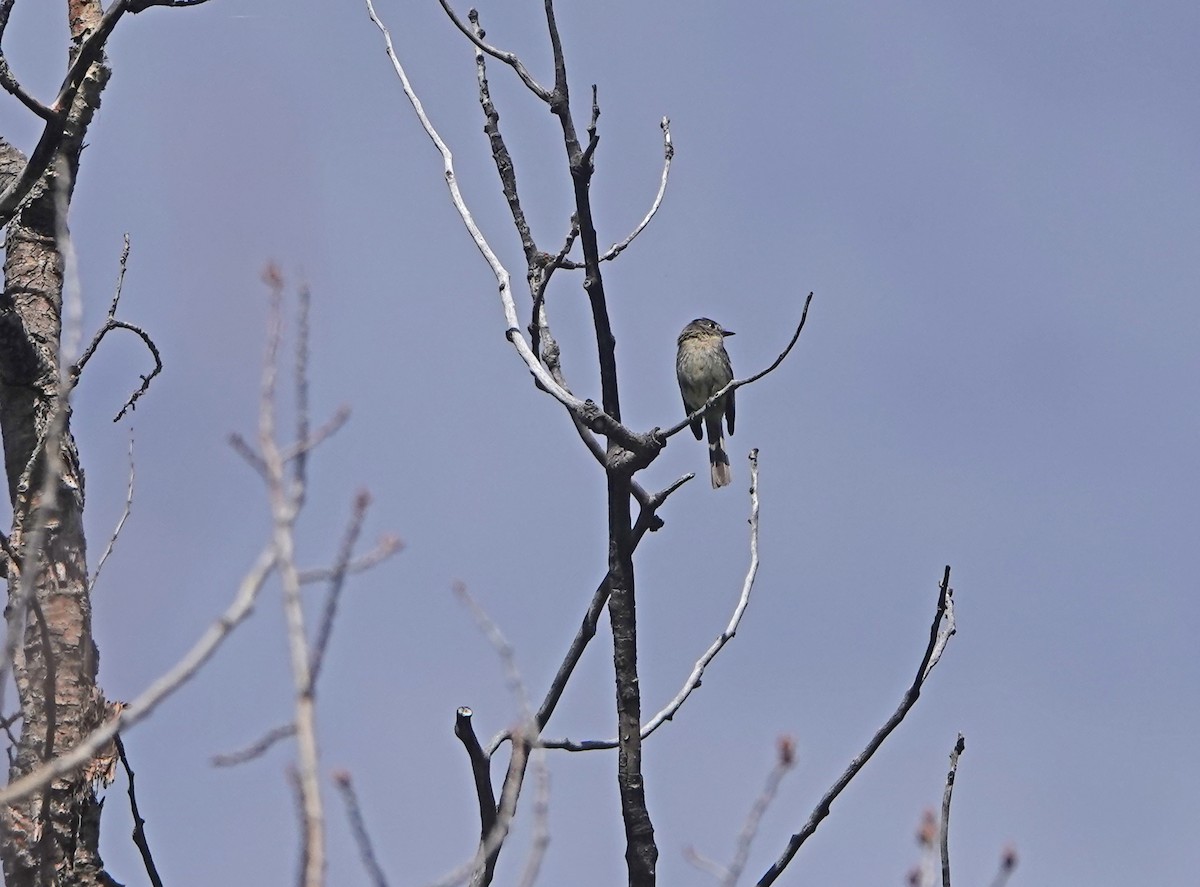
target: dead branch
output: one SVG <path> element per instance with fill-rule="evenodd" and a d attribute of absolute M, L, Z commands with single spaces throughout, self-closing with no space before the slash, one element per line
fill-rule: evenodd
<path fill-rule="evenodd" d="M 842 791 L 861 770 L 890 734 L 901 722 L 915 704 L 926 680 L 938 662 L 949 639 L 955 632 L 953 592 L 949 585 L 950 567 L 946 566 L 940 587 L 937 608 L 931 627 L 929 642 L 914 679 L 896 710 L 870 740 L 865 748 L 851 763 L 820 800 L 803 828 L 791 837 L 783 853 L 758 881 L 758 887 L 764 887 L 775 882 L 803 844 L 815 831 L 823 819 L 828 816 L 833 802 Z"/>
<path fill-rule="evenodd" d="M 679 692 L 669 703 L 642 726 L 641 733 L 643 739 L 648 737 L 666 722 L 672 719 L 692 692 L 700 686 L 705 670 L 722 649 L 735 635 L 748 604 L 759 566 L 758 545 L 759 512 L 758 481 L 758 449 L 753 449 L 749 455 L 751 477 L 750 492 L 751 505 L 750 528 L 750 562 L 739 599 L 727 627 L 697 661 L 692 671 Z M 586 751 L 617 748 L 616 739 L 575 741 L 568 739 L 542 740 L 542 747 L 572 751 Z"/>

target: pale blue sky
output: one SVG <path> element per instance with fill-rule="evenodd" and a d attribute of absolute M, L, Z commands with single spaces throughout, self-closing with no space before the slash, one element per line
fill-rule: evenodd
<path fill-rule="evenodd" d="M 602 241 L 620 240 L 647 209 L 661 172 L 660 116 L 670 116 L 678 155 L 660 218 L 606 274 L 627 422 L 642 430 L 681 418 L 672 365 L 677 330 L 700 314 L 737 331 L 729 350 L 740 375 L 765 366 L 783 346 L 808 290 L 817 292 L 804 338 L 785 366 L 740 396 L 731 488 L 714 493 L 702 477 L 675 495 L 638 553 L 644 707 L 656 711 L 729 618 L 747 562 L 745 452 L 761 449 L 763 564 L 747 620 L 680 715 L 646 745 L 646 784 L 666 886 L 707 882 L 681 860 L 685 844 L 726 860 L 782 732 L 796 735 L 799 761 L 765 820 L 747 874 L 751 884 L 899 700 L 923 649 L 943 564 L 953 564 L 960 630 L 913 713 L 837 804 L 780 884 L 899 884 L 918 854 L 912 836 L 924 807 L 937 803 L 956 732 L 968 738 L 956 789 L 952 846 L 961 883 L 987 883 L 1007 841 L 1022 858 L 1015 885 L 1185 884 L 1200 870 L 1200 764 L 1187 752 L 1200 729 L 1197 350 L 1200 211 L 1200 12 L 1194 4 L 769 2 L 702 8 L 618 0 L 559 9 L 579 116 L 595 81 L 603 110 L 594 192 Z M 315 457 L 303 561 L 328 560 L 357 487 L 376 496 L 368 533 L 397 532 L 407 551 L 350 587 L 319 697 L 323 766 L 350 768 L 392 884 L 423 884 L 472 851 L 477 819 L 466 760 L 451 731 L 456 706 L 471 705 L 486 736 L 514 718 L 494 654 L 449 591 L 459 578 L 507 632 L 533 695 L 540 697 L 604 569 L 603 479 L 558 407 L 535 389 L 505 338 L 494 282 L 447 201 L 438 158 L 414 118 L 359 2 L 217 0 L 194 10 L 154 10 L 122 22 L 109 47 L 115 73 L 89 139 L 73 213 L 90 325 L 104 317 L 124 231 L 134 242 L 121 315 L 153 332 L 168 366 L 135 413 L 139 486 L 133 515 L 95 596 L 105 693 L 129 699 L 175 660 L 226 603 L 268 528 L 257 480 L 224 443 L 229 431 L 252 432 L 265 310 L 259 271 L 268 258 L 313 287 L 313 404 L 322 415 L 347 402 L 353 421 Z M 126 738 L 159 867 L 174 885 L 287 883 L 296 861 L 296 822 L 284 775 L 290 747 L 236 771 L 212 771 L 207 757 L 242 745 L 289 716 L 289 683 L 277 596 L 273 591 L 203 675 Z M 455 152 L 461 183 L 478 219 L 520 282 L 522 264 L 483 137 L 470 50 L 434 3 L 377 2 L 430 114 Z M 613 885 L 624 877 L 613 755 L 552 756 L 551 844 L 541 884 Z M 93 560 L 124 500 L 126 429 L 109 422 L 147 362 L 132 339 L 108 342 L 80 387 L 74 420 L 86 467 Z M 569 183 L 553 118 L 496 64 L 490 75 L 536 237 L 553 251 L 567 229 Z M 18 2 L 5 44 L 16 73 L 40 96 L 51 95 L 62 69 L 61 10 Z M 547 734 L 609 737 L 614 721 L 607 632 L 596 639 Z M 577 280 L 561 273 L 548 299 L 575 391 L 598 397 L 587 306 Z M 479 4 L 490 37 L 551 79 L 538 2 Z M 140 883 L 122 792 L 106 804 L 104 857 L 119 880 Z M 330 793 L 331 885 L 365 883 L 335 799 Z M 680 435 L 642 480 L 655 488 L 705 464 L 703 447 Z M 35 121 L 5 96 L 0 131 L 31 148 Z M 501 861 L 499 883 L 515 883 L 528 820 Z"/>

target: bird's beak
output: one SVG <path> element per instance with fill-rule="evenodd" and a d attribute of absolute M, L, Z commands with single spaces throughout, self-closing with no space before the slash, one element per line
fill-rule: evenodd
<path fill-rule="evenodd" d="M 726 337 L 735 335 L 735 332 L 727 330 L 722 330 L 722 336 Z"/>

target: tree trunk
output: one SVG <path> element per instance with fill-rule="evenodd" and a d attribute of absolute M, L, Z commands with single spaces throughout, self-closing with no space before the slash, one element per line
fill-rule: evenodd
<path fill-rule="evenodd" d="M 84 480 L 70 426 L 70 411 L 60 374 L 64 261 L 60 244 L 84 136 L 110 72 L 103 61 L 93 65 L 73 104 L 60 153 L 31 198 L 9 224 L 5 235 L 4 292 L 0 302 L 0 425 L 9 495 L 13 510 L 12 547 L 25 563 L 9 570 L 8 625 L 12 672 L 20 702 L 21 728 L 9 777 L 14 780 L 72 747 L 107 718 L 107 705 L 97 683 L 98 653 L 93 639 L 83 519 Z M 114 885 L 104 869 L 98 848 L 101 805 L 95 788 L 108 780 L 107 765 L 94 763 L 3 809 L 3 866 L 6 885 Z M 99 4 L 85 0 L 69 0 L 68 13 L 75 46 L 99 19 Z M 6 179 L 24 164 L 20 152 L 0 139 L 0 178 Z M 22 583 L 21 566 L 29 573 Z"/>

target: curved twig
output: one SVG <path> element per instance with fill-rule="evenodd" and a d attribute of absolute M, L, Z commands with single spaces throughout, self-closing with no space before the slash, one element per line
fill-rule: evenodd
<path fill-rule="evenodd" d="M 522 81 L 537 97 L 549 104 L 553 93 L 538 84 L 515 53 L 503 51 L 487 43 L 482 39 L 483 34 L 482 30 L 478 36 L 460 19 L 446 0 L 439 0 L 441 5 L 456 27 L 481 51 L 512 67 Z"/>
<path fill-rule="evenodd" d="M 119 272 L 114 297 L 110 305 L 104 324 L 95 334 L 76 363 L 69 370 L 70 388 L 76 386 L 85 366 L 95 353 L 105 336 L 114 329 L 124 329 L 132 332 L 141 338 L 155 360 L 155 368 L 147 375 L 141 375 L 142 384 L 128 399 L 113 421 L 118 422 L 129 410 L 134 409 L 137 401 L 146 393 L 152 380 L 163 371 L 163 364 L 160 353 L 155 343 L 146 331 L 136 325 L 114 318 L 122 292 L 130 250 L 130 238 L 126 233 L 119 265 Z"/>
<path fill-rule="evenodd" d="M 611 261 L 632 244 L 634 239 L 642 233 L 656 215 L 663 202 L 675 149 L 673 143 L 670 130 L 670 119 L 664 116 L 661 120 L 660 127 L 663 131 L 664 163 L 658 191 L 647 214 L 625 239 L 612 245 L 607 251 L 600 256 L 600 261 Z M 573 261 L 565 260 L 565 254 L 556 261 L 557 266 L 574 270 L 582 269 L 584 266 Z"/>
<path fill-rule="evenodd" d="M 664 198 L 674 153 L 674 147 L 671 136 L 669 118 L 665 116 L 661 119 L 660 126 L 663 132 L 664 162 L 658 192 L 647 214 L 633 231 L 621 242 L 614 245 L 600 257 L 602 262 L 612 260 L 628 247 L 632 242 L 649 224 L 661 206 Z"/>

